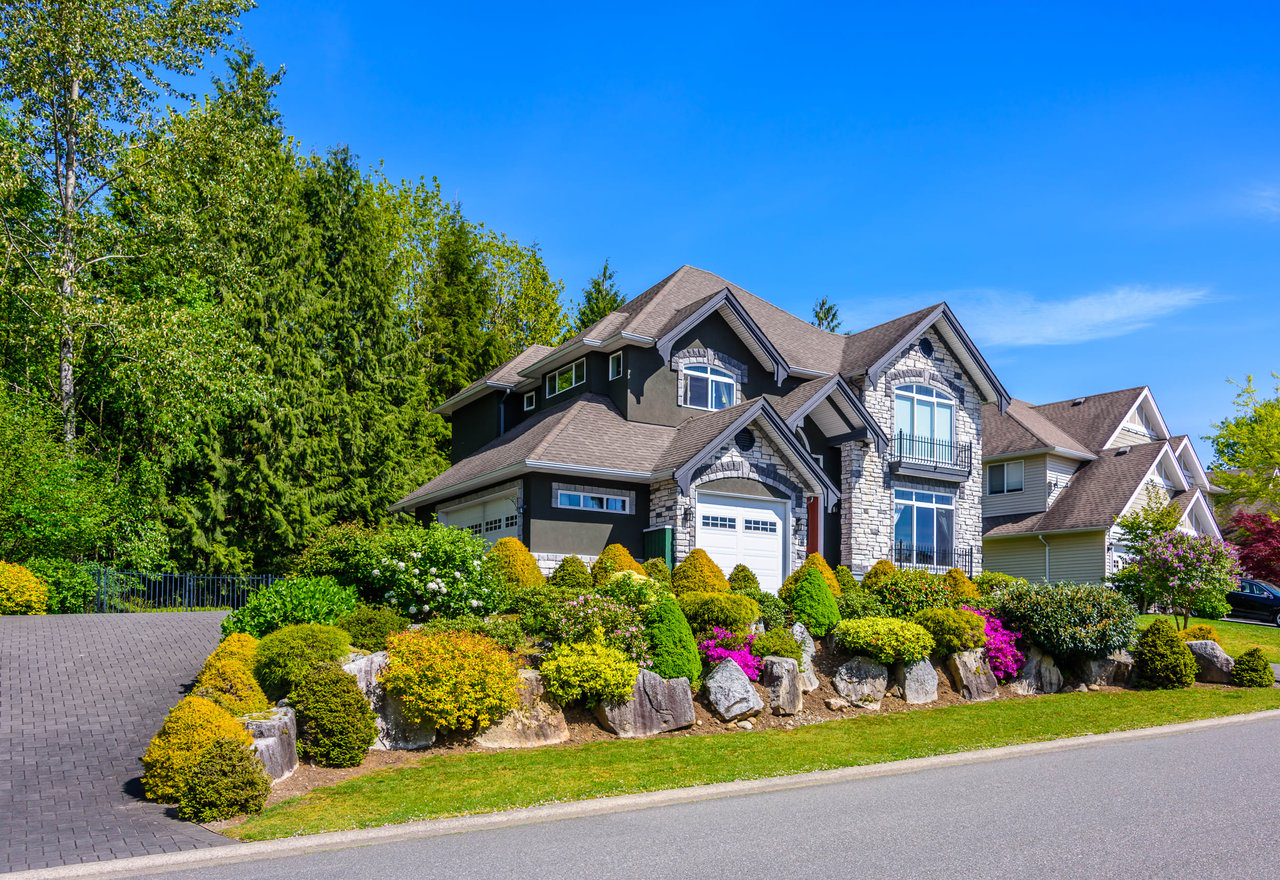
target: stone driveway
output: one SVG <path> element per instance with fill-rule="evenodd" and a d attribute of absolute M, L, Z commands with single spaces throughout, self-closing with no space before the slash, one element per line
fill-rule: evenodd
<path fill-rule="evenodd" d="M 168 711 L 182 696 L 218 640 L 222 612 L 59 615 L 32 617 L 0 617 L 0 872 L 206 847 L 230 842 L 219 835 L 173 818 L 173 808 L 141 801 L 140 757 Z"/>

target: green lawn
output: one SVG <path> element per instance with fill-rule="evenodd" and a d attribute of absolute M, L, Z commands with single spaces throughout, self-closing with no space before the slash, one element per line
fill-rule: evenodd
<path fill-rule="evenodd" d="M 1261 647 L 1269 662 L 1280 663 L 1280 628 L 1264 624 L 1252 624 L 1191 618 L 1191 624 L 1207 624 L 1213 626 L 1219 635 L 1221 644 L 1226 653 L 1234 657 L 1253 647 Z M 1169 618 L 1163 615 L 1144 615 L 1139 617 L 1139 626 L 1144 627 L 1159 617 Z"/>
<path fill-rule="evenodd" d="M 569 747 L 549 747 L 535 750 L 427 756 L 416 767 L 371 773 L 273 807 L 225 833 L 244 840 L 259 840 L 465 814 L 474 814 L 542 804 L 868 764 L 1280 708 L 1280 689 L 1246 690 L 1196 688 L 1183 691 L 1074 693 L 850 718 L 788 730 L 772 730 L 634 741 L 616 740 Z"/>

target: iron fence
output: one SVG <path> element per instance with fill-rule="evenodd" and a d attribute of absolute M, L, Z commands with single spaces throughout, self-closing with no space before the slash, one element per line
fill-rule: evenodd
<path fill-rule="evenodd" d="M 894 438 L 893 460 L 919 466 L 941 466 L 966 471 L 971 470 L 972 456 L 972 444 L 968 442 L 958 443 L 948 440 L 897 433 Z"/>
<path fill-rule="evenodd" d="M 908 545 L 903 543 L 896 543 L 894 547 L 894 564 L 901 568 L 921 568 L 934 573 L 940 573 L 957 567 L 966 572 L 967 576 L 973 577 L 973 547 L 951 548 Z"/>
<path fill-rule="evenodd" d="M 202 575 L 183 573 L 154 573 L 98 568 L 93 571 L 97 589 L 92 610 L 97 613 L 226 609 L 233 610 L 240 608 L 254 591 L 277 580 L 276 575 Z"/>

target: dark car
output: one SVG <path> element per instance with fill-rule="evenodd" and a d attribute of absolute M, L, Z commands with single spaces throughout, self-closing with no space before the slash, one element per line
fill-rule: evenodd
<path fill-rule="evenodd" d="M 1238 589 L 1227 593 L 1226 598 L 1232 609 L 1231 616 L 1266 620 L 1280 626 L 1280 588 L 1263 581 L 1248 579 L 1241 580 Z"/>

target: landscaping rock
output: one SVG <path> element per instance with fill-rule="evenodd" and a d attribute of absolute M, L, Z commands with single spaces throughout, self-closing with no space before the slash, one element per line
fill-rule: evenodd
<path fill-rule="evenodd" d="M 1024 653 L 1024 662 L 1015 678 L 1009 684 L 1010 691 L 1025 696 L 1030 696 L 1039 693 L 1055 693 L 1061 685 L 1060 679 L 1051 690 L 1047 689 L 1042 681 L 1042 668 L 1051 667 L 1056 671 L 1052 657 L 1043 653 L 1036 645 L 1028 645 Z"/>
<path fill-rule="evenodd" d="M 296 746 L 296 717 L 294 709 L 283 707 L 239 719 L 254 738 L 252 749 L 262 763 L 266 773 L 273 784 L 289 777 L 297 767 L 298 762 Z"/>
<path fill-rule="evenodd" d="M 726 722 L 743 719 L 759 714 L 764 705 L 749 679 L 736 662 L 731 659 L 725 659 L 715 666 L 704 682 L 709 701 L 715 714 Z"/>
<path fill-rule="evenodd" d="M 500 721 L 487 729 L 476 738 L 476 743 L 484 747 L 497 749 L 526 748 L 562 743 L 568 739 L 570 734 L 562 709 L 555 703 L 545 698 L 545 690 L 540 674 L 533 669 L 521 669 L 519 673 L 518 700 L 516 707 Z"/>
<path fill-rule="evenodd" d="M 387 664 L 387 655 L 384 651 L 361 657 L 343 666 L 343 670 L 354 676 L 374 712 L 377 735 L 370 750 L 405 750 L 425 748 L 433 745 L 436 733 L 434 727 L 412 723 L 404 717 L 402 700 L 385 693 L 378 679 Z"/>
<path fill-rule="evenodd" d="M 833 688 L 853 705 L 874 709 L 878 709 L 888 687 L 888 671 L 885 666 L 865 657 L 855 657 L 838 669 L 832 681 Z"/>
<path fill-rule="evenodd" d="M 1119 686 L 1126 686 L 1131 683 L 1134 673 L 1134 660 L 1127 650 L 1120 649 L 1112 653 L 1108 659 L 1114 662 L 1111 679 L 1111 684 Z"/>
<path fill-rule="evenodd" d="M 1213 640 L 1187 642 L 1187 646 L 1192 652 L 1198 667 L 1196 681 L 1210 683 L 1232 683 L 1231 672 L 1234 666 L 1234 660 Z"/>
<path fill-rule="evenodd" d="M 994 698 L 997 693 L 997 683 L 981 648 L 949 655 L 947 659 L 947 668 L 955 689 L 964 699 L 972 701 L 984 701 Z"/>
<path fill-rule="evenodd" d="M 802 655 L 800 677 L 800 684 L 802 693 L 809 693 L 817 689 L 820 683 L 813 665 L 813 659 L 815 652 L 815 642 L 803 623 L 795 623 L 791 631 L 793 636 L 801 646 Z"/>
<path fill-rule="evenodd" d="M 753 730 L 753 723 L 749 720 L 741 720 L 743 721 L 738 721 L 736 726 L 744 730 Z"/>
<path fill-rule="evenodd" d="M 768 656 L 763 659 L 760 683 L 768 688 L 770 710 L 776 715 L 784 716 L 797 714 L 803 707 L 803 699 L 800 678 L 799 665 L 795 659 L 775 656 Z"/>
<path fill-rule="evenodd" d="M 633 687 L 631 700 L 622 704 L 600 704 L 595 707 L 596 718 L 605 729 L 624 738 L 638 738 L 689 727 L 694 724 L 694 707 L 688 678 L 665 679 L 650 670 L 641 670 Z"/>
<path fill-rule="evenodd" d="M 824 702 L 827 709 L 831 711 L 840 711 L 849 708 L 849 702 L 840 697 L 834 697 L 832 698 L 827 698 Z"/>
<path fill-rule="evenodd" d="M 895 691 L 909 704 L 922 704 L 934 702 L 938 699 L 938 674 L 932 663 L 926 659 L 904 667 L 902 664 L 895 664 L 893 671 Z"/>

